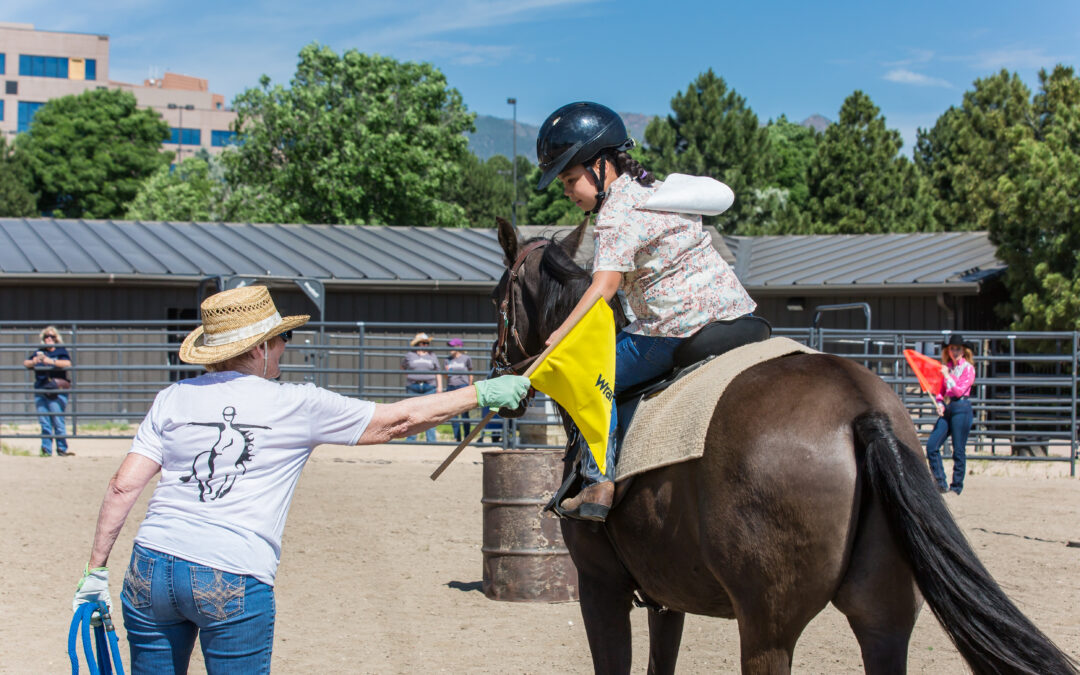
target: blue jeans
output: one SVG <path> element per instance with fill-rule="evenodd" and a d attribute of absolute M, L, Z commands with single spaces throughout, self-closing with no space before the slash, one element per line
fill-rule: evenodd
<path fill-rule="evenodd" d="M 435 384 L 424 382 L 413 382 L 406 385 L 406 391 L 412 395 L 426 395 L 435 392 L 436 388 Z M 434 427 L 425 431 L 426 441 L 432 443 L 436 442 L 436 433 Z M 405 440 L 414 441 L 418 440 L 418 435 L 407 436 Z"/>
<path fill-rule="evenodd" d="M 468 422 L 460 422 L 455 420 L 451 422 L 455 440 L 459 442 L 461 441 L 463 437 L 468 436 L 471 430 L 471 424 Z M 448 385 L 446 389 L 447 392 L 457 390 L 470 385 Z M 468 419 L 470 416 L 467 410 L 458 417 Z M 464 429 L 464 436 L 462 434 L 462 426 Z"/>
<path fill-rule="evenodd" d="M 275 613 L 274 588 L 249 576 L 228 573 L 136 545 L 123 584 L 122 600 L 123 618 L 129 644 L 132 673 L 186 673 L 195 640 L 198 635 L 208 674 L 223 673 L 270 673 Z"/>
<path fill-rule="evenodd" d="M 927 442 L 927 457 L 936 482 L 941 490 L 951 489 L 958 494 L 962 492 L 966 466 L 966 442 L 973 420 L 972 404 L 968 398 L 951 401 L 946 407 L 944 416 L 938 418 Z M 952 439 L 953 453 L 953 473 L 951 485 L 947 485 L 940 450 L 946 438 L 951 435 Z"/>
<path fill-rule="evenodd" d="M 67 440 L 64 436 L 66 432 L 64 413 L 68 399 L 67 394 L 59 394 L 52 396 L 47 396 L 43 394 L 35 394 L 35 405 L 41 427 L 42 439 L 41 453 L 52 455 L 53 440 L 47 436 L 56 435 L 55 444 L 58 455 L 66 453 L 68 448 Z"/>
<path fill-rule="evenodd" d="M 614 391 L 616 397 L 628 389 L 674 369 L 674 352 L 685 338 L 656 337 L 620 332 L 616 340 L 616 369 Z M 613 479 L 616 456 L 617 409 L 613 397 L 609 440 L 606 453 L 607 475 L 601 472 L 592 454 L 582 441 L 580 451 L 582 455 L 581 470 L 585 486 Z"/>

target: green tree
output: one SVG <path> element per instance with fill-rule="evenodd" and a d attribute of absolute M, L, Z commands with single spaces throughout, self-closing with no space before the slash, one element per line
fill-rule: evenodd
<path fill-rule="evenodd" d="M 528 220 L 523 222 L 535 225 L 578 225 L 584 220 L 585 216 L 584 212 L 565 196 L 561 182 L 553 181 L 544 191 L 535 191 L 535 187 L 539 182 L 541 172 L 538 167 L 532 167 L 529 172 L 528 179 L 529 190 L 527 194 L 527 212 Z"/>
<path fill-rule="evenodd" d="M 303 222 L 460 226 L 466 216 L 460 206 L 446 201 L 468 148 L 465 132 L 473 129 L 473 115 L 467 111 L 457 90 L 448 87 L 444 74 L 430 64 L 402 63 L 391 58 L 349 50 L 340 55 L 327 47 L 311 44 L 300 50 L 298 67 L 289 87 L 271 86 L 268 76 L 262 76 L 259 87 L 246 90 L 234 100 L 242 143 L 224 155 L 229 183 L 236 195 L 256 195 L 280 208 L 276 219 Z"/>
<path fill-rule="evenodd" d="M 809 195 L 808 214 L 810 221 L 809 230 L 814 233 L 869 233 L 923 231 L 935 229 L 932 197 L 928 186 L 911 161 L 898 154 L 902 144 L 899 132 L 887 128 L 884 117 L 866 94 L 856 90 L 842 105 L 838 121 L 827 128 L 807 171 Z"/>
<path fill-rule="evenodd" d="M 643 159 L 647 167 L 662 177 L 673 172 L 711 176 L 726 183 L 736 194 L 735 204 L 728 212 L 716 218 L 707 218 L 706 222 L 735 228 L 736 233 L 751 230 L 765 217 L 759 203 L 760 193 L 754 193 L 767 187 L 773 172 L 769 136 L 743 97 L 728 88 L 724 80 L 709 69 L 694 80 L 684 93 L 677 94 L 671 101 L 673 114 L 652 120 L 646 128 L 645 137 L 648 147 Z"/>
<path fill-rule="evenodd" d="M 211 178 L 210 163 L 204 158 L 192 157 L 184 160 L 172 170 L 166 166 L 161 168 L 146 180 L 127 210 L 125 218 L 136 220 L 181 221 L 203 221 L 218 220 L 222 217 L 220 203 L 223 184 Z"/>
<path fill-rule="evenodd" d="M 777 234 L 798 234 L 809 228 L 806 212 L 809 200 L 809 189 L 807 183 L 807 172 L 809 165 L 817 150 L 821 135 L 813 129 L 789 121 L 784 115 L 768 123 L 766 130 L 774 160 L 772 164 L 772 174 L 766 187 L 754 189 L 755 213 L 749 226 L 740 228 L 740 233 L 760 235 Z"/>
<path fill-rule="evenodd" d="M 1010 150 L 1005 175 L 998 178 L 989 199 L 999 206 L 989 219 L 989 235 L 998 247 L 997 256 L 1007 264 L 1006 284 L 1011 299 L 1003 311 L 1013 318 L 1013 328 L 1024 330 L 1080 330 L 1080 81 L 1071 69 L 1058 64 L 1051 73 L 1040 71 L 1040 91 L 1031 103 L 1031 116 L 1014 122 L 1007 133 Z"/>
<path fill-rule="evenodd" d="M 450 192 L 448 200 L 460 206 L 465 211 L 465 218 L 460 222 L 461 226 L 476 227 L 495 227 L 495 217 L 510 219 L 513 195 L 512 166 L 509 159 L 502 155 L 494 155 L 484 162 L 470 152 L 462 159 L 460 173 Z"/>
<path fill-rule="evenodd" d="M 28 178 L 26 168 L 21 156 L 16 156 L 4 136 L 0 134 L 0 217 L 31 217 L 37 215 L 36 204 L 37 200 L 27 187 Z"/>
<path fill-rule="evenodd" d="M 929 131 L 919 129 L 913 158 L 920 170 L 929 180 L 936 198 L 935 213 L 937 221 L 947 230 L 986 230 L 999 206 L 994 196 L 997 179 L 1007 171 L 1017 142 L 1033 135 L 1030 91 L 1016 75 L 1003 70 L 997 74 L 974 82 L 974 89 L 965 93 L 960 107 L 950 107 Z"/>
<path fill-rule="evenodd" d="M 98 218 L 118 218 L 123 216 L 127 205 L 135 196 L 143 180 L 171 161 L 173 153 L 161 151 L 161 143 L 169 137 L 169 127 L 155 111 L 137 108 L 134 95 L 126 91 L 94 89 L 77 95 L 51 99 L 36 112 L 28 132 L 19 136 L 16 141 L 17 150 L 26 160 L 32 181 L 30 189 L 38 194 L 38 211 L 62 217 Z"/>

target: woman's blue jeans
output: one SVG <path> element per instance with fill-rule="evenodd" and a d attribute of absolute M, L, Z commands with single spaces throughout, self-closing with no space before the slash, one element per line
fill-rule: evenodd
<path fill-rule="evenodd" d="M 413 382 L 406 385 L 406 390 L 408 394 L 417 396 L 430 394 L 436 391 L 436 385 L 426 382 Z M 434 427 L 425 431 L 426 441 L 432 443 L 436 442 L 436 433 Z M 407 436 L 405 440 L 414 441 L 418 439 L 418 435 Z"/>
<path fill-rule="evenodd" d="M 464 429 L 464 436 L 468 436 L 471 430 L 471 425 L 468 421 L 458 422 L 458 418 L 467 419 L 471 418 L 467 410 L 452 421 L 452 427 L 455 440 L 459 442 L 463 439 L 462 430 L 462 426 Z M 446 391 L 454 391 L 470 385 L 448 385 Z"/>
<path fill-rule="evenodd" d="M 675 351 L 685 338 L 656 337 L 620 332 L 616 340 L 616 369 L 614 389 L 615 397 L 630 388 L 659 376 L 673 369 Z M 607 475 L 601 472 L 594 457 L 585 444 L 581 443 L 581 472 L 586 486 L 600 482 L 613 480 L 613 473 L 616 461 L 616 448 L 617 412 L 613 396 L 610 431 L 606 455 Z"/>
<path fill-rule="evenodd" d="M 966 467 L 966 442 L 973 420 L 972 406 L 968 398 L 951 401 L 946 407 L 944 416 L 939 417 L 928 439 L 926 452 L 930 467 L 936 482 L 941 490 L 951 489 L 958 494 L 962 491 Z M 951 485 L 947 485 L 940 450 L 947 436 L 952 436 L 953 456 L 953 473 Z"/>
<path fill-rule="evenodd" d="M 62 454 L 67 453 L 68 443 L 65 437 L 66 431 L 65 419 L 63 415 L 68 399 L 67 394 L 58 394 L 50 396 L 35 393 L 35 405 L 39 418 L 42 436 L 41 452 L 48 455 L 52 455 L 53 439 L 48 436 L 56 436 L 55 442 L 57 453 Z"/>
<path fill-rule="evenodd" d="M 122 596 L 123 619 L 130 648 L 131 673 L 186 673 L 196 637 L 198 636 L 208 674 L 227 673 L 270 673 L 275 611 L 273 587 L 249 576 L 228 573 L 136 545 L 124 580 Z"/>

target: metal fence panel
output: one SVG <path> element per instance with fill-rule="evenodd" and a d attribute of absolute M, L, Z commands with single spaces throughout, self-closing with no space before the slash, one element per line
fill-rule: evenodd
<path fill-rule="evenodd" d="M 969 441 L 971 458 L 1070 462 L 1074 476 L 1078 449 L 1078 333 L 965 332 L 965 337 L 974 347 L 977 376 L 971 395 L 975 418 Z M 201 373 L 202 368 L 181 363 L 176 356 L 181 340 L 196 325 L 193 321 L 56 323 L 74 362 L 68 410 L 69 436 L 131 437 L 158 392 L 172 382 Z M 449 355 L 446 339 L 462 338 L 476 378 L 486 377 L 490 367 L 490 346 L 496 333 L 494 324 L 429 324 L 342 322 L 311 323 L 296 331 L 282 361 L 283 381 L 309 381 L 342 394 L 388 403 L 406 397 L 400 362 L 414 334 L 423 330 L 433 338 L 432 350 L 442 359 Z M 774 334 L 789 337 L 822 351 L 855 360 L 878 374 L 902 399 L 924 440 L 936 419 L 932 400 L 921 390 L 902 353 L 906 348 L 938 357 L 945 332 L 807 329 L 777 329 Z M 37 348 L 38 323 L 10 322 L 0 332 L 0 424 L 32 424 L 36 422 L 31 385 L 33 379 L 21 362 Z M 496 420 L 484 436 L 506 447 L 561 447 L 565 440 L 554 405 L 542 395 L 526 417 L 519 420 Z M 101 429 L 115 423 L 128 423 L 127 430 Z M 5 433 L 6 437 L 38 437 L 25 431 L 21 434 Z"/>

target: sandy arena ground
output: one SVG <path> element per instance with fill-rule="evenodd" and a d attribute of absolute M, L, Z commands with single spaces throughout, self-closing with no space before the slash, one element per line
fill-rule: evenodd
<path fill-rule="evenodd" d="M 577 605 L 491 602 L 481 593 L 481 453 L 469 448 L 437 483 L 427 479 L 449 447 L 383 446 L 370 448 L 323 447 L 316 450 L 299 483 L 285 533 L 283 558 L 277 580 L 277 623 L 273 665 L 278 673 L 591 673 L 586 639 Z M 73 590 L 87 556 L 97 512 L 107 480 L 128 446 L 124 441 L 78 440 L 71 445 L 78 456 L 68 459 L 10 455 L 11 448 L 35 449 L 34 441 L 7 440 L 0 468 L 7 485 L 0 496 L 0 540 L 4 541 L 0 570 L 0 673 L 67 673 L 66 639 Z M 985 564 L 1027 615 L 1071 655 L 1080 656 L 1080 548 L 1065 545 L 1080 538 L 1080 480 L 1067 477 L 1067 465 L 976 463 L 962 497 L 947 499 L 950 507 Z M 796 673 L 862 672 L 858 648 L 843 616 L 830 607 L 809 624 L 794 655 Z M 680 673 L 738 672 L 738 636 L 735 622 L 688 616 L 679 665 Z M 963 673 L 966 668 L 929 611 L 923 609 L 909 649 L 911 673 Z M 137 504 L 113 551 L 111 589 L 117 604 L 133 538 L 151 491 L 149 487 Z M 635 672 L 644 672 L 647 661 L 646 610 L 633 611 Z M 127 663 L 127 647 L 119 620 L 120 645 Z M 191 672 L 203 671 L 197 648 Z"/>

